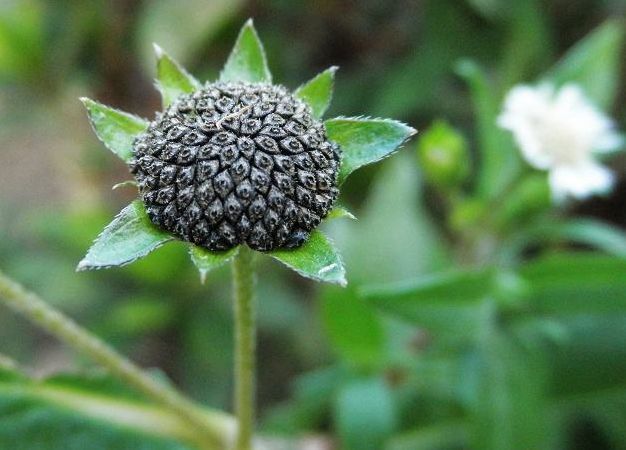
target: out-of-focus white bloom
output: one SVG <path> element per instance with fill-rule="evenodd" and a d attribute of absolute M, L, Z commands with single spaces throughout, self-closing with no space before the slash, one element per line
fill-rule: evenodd
<path fill-rule="evenodd" d="M 557 90 L 547 84 L 536 87 L 528 86 L 518 86 L 513 88 L 506 97 L 503 111 L 497 121 L 501 127 L 511 131 L 526 161 L 536 168 L 549 171 L 549 180 L 553 196 L 559 200 L 569 196 L 580 199 L 585 198 L 595 193 L 602 193 L 610 190 L 614 181 L 612 172 L 595 161 L 593 155 L 614 150 L 622 143 L 622 138 L 616 131 L 612 120 L 604 114 L 586 97 L 581 89 L 575 85 L 566 85 Z"/>

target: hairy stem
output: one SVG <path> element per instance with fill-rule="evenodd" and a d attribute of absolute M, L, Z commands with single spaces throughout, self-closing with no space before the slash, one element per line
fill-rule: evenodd
<path fill-rule="evenodd" d="M 176 413 L 198 430 L 198 442 L 204 450 L 224 449 L 227 445 L 232 434 L 232 421 L 227 415 L 220 412 L 203 410 L 197 405 L 172 388 L 154 380 L 130 361 L 104 342 L 80 326 L 71 319 L 45 302 L 35 294 L 26 290 L 19 284 L 0 272 L 0 299 L 10 308 L 45 330 L 67 345 L 98 363 L 126 384 L 136 389 L 157 403 Z"/>
<path fill-rule="evenodd" d="M 233 262 L 234 315 L 235 319 L 235 408 L 238 421 L 238 429 L 235 450 L 251 450 L 254 430 L 255 410 L 255 362 L 256 343 L 255 284 L 254 253 L 243 245 Z"/>

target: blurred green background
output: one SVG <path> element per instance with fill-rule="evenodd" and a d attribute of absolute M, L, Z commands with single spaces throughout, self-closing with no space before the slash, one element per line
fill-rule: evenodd
<path fill-rule="evenodd" d="M 252 16 L 266 48 L 274 78 L 292 89 L 332 64 L 340 66 L 330 116 L 362 115 L 399 118 L 427 134 L 436 120 L 445 119 L 443 135 L 457 133 L 468 151 L 469 180 L 455 194 L 424 177 L 414 140 L 383 164 L 357 172 L 345 186 L 341 199 L 360 219 L 325 225 L 345 257 L 350 287 L 343 289 L 314 285 L 264 258 L 259 273 L 260 312 L 258 394 L 262 432 L 282 437 L 310 435 L 309 449 L 387 450 L 432 449 L 626 449 L 626 157 L 618 155 L 609 162 L 619 178 L 612 195 L 556 209 L 549 206 L 543 174 L 527 172 L 518 184 L 491 187 L 494 194 L 476 195 L 486 170 L 507 175 L 507 156 L 514 148 L 509 136 L 497 131 L 494 120 L 506 90 L 516 83 L 536 81 L 574 45 L 600 27 L 603 34 L 586 60 L 586 86 L 606 94 L 602 106 L 626 129 L 626 75 L 622 42 L 626 3 L 622 0 L 363 0 L 359 1 L 247 0 L 2 0 L 0 7 L 0 268 L 32 289 L 146 367 L 157 367 L 194 398 L 229 411 L 232 385 L 231 310 L 228 269 L 212 273 L 203 287 L 183 245 L 169 245 L 129 267 L 91 273 L 73 271 L 99 230 L 137 194 L 132 187 L 109 188 L 129 178 L 127 169 L 95 139 L 78 97 L 83 95 L 150 119 L 160 107 L 158 92 L 153 88 L 154 62 L 151 43 L 156 41 L 202 80 L 215 78 L 244 20 Z M 0 352 L 41 376 L 90 366 L 85 361 L 3 308 L 0 314 Z M 23 448 L 67 448 L 50 444 Z"/>

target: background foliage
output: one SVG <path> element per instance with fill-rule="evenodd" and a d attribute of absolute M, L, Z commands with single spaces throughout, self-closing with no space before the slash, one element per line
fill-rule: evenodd
<path fill-rule="evenodd" d="M 421 129 L 422 137 L 380 166 L 359 171 L 344 189 L 342 201 L 360 220 L 331 222 L 326 226 L 345 256 L 350 288 L 314 286 L 272 262 L 260 268 L 260 338 L 259 397 L 262 431 L 267 435 L 288 436 L 315 435 L 317 448 L 374 449 L 622 449 L 626 440 L 626 204 L 623 155 L 610 161 L 621 180 L 611 196 L 556 210 L 550 207 L 543 175 L 523 171 L 510 137 L 493 126 L 504 93 L 515 83 L 548 79 L 558 82 L 575 80 L 626 129 L 623 29 L 626 4 L 620 0 L 422 0 L 339 2 L 213 0 L 151 1 L 7 0 L 0 7 L 0 266 L 145 366 L 154 367 L 193 396 L 210 405 L 230 410 L 231 374 L 231 309 L 226 268 L 211 274 L 202 287 L 182 245 L 173 244 L 128 267 L 104 272 L 75 274 L 74 269 L 97 232 L 136 195 L 130 186 L 108 191 L 110 185 L 127 179 L 127 169 L 107 154 L 91 134 L 78 97 L 85 95 L 149 118 L 159 107 L 159 94 L 150 84 L 154 76 L 152 42 L 157 42 L 202 79 L 215 78 L 244 19 L 252 16 L 269 53 L 275 78 L 294 88 L 331 65 L 340 66 L 329 116 L 363 114 L 401 119 Z M 192 449 L 186 427 L 100 375 L 34 380 L 9 367 L 14 359 L 35 377 L 86 370 L 91 366 L 5 310 L 0 316 L 0 353 L 7 355 L 0 378 L 0 447 L 29 449 L 108 448 Z M 444 142 L 470 152 L 454 183 L 429 167 L 428 146 Z M 114 416 L 83 416 L 85 404 L 105 399 L 121 411 L 153 418 L 154 428 L 116 422 Z"/>

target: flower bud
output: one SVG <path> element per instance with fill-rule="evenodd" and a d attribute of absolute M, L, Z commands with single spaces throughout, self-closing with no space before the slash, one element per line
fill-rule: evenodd
<path fill-rule="evenodd" d="M 469 173 L 470 162 L 468 152 L 467 143 L 464 137 L 452 127 L 444 121 L 437 121 L 423 134 L 418 144 L 417 150 L 418 158 L 427 181 L 442 190 L 449 190 L 457 187 L 464 182 Z"/>

